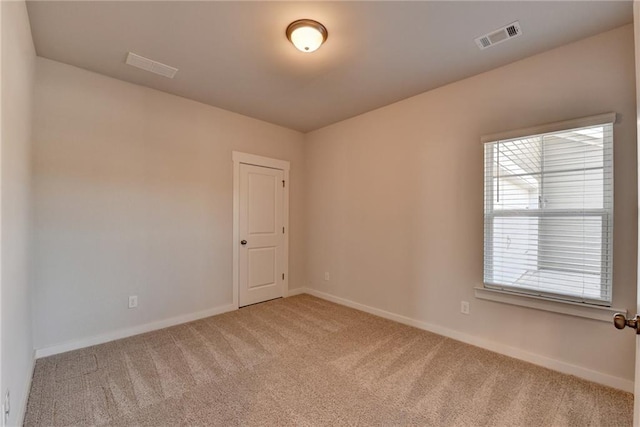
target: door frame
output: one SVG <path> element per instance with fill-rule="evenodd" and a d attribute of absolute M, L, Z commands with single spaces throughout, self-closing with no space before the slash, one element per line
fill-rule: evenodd
<path fill-rule="evenodd" d="M 285 183 L 283 195 L 283 222 L 285 229 L 285 233 L 283 253 L 284 272 L 285 276 L 283 293 L 283 297 L 288 297 L 289 281 L 289 198 L 290 179 L 289 178 L 290 162 L 285 160 L 275 159 L 237 151 L 232 151 L 233 169 L 233 306 L 239 309 L 239 254 L 240 246 L 239 242 L 240 236 L 240 165 L 245 164 L 273 169 L 283 170 Z"/>
<path fill-rule="evenodd" d="M 634 18 L 633 22 L 634 30 L 635 70 L 636 84 L 636 98 L 637 120 L 637 130 L 636 143 L 638 148 L 640 148 L 640 1 L 636 0 L 633 3 L 633 12 Z M 635 343 L 635 363 L 634 386 L 634 410 L 633 423 L 634 427 L 640 427 L 640 335 L 636 334 Z M 637 279 L 636 313 L 640 313 L 640 275 Z M 638 151 L 638 180 L 638 191 L 640 191 L 640 151 Z M 638 252 L 637 264 L 637 268 L 640 269 L 640 252 Z M 640 216 L 638 220 L 640 224 Z M 638 243 L 640 246 L 640 238 Z"/>

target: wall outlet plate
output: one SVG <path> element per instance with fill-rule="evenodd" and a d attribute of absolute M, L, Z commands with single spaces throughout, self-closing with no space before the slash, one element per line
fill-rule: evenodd
<path fill-rule="evenodd" d="M 469 302 L 465 301 L 461 301 L 461 313 L 467 315 L 470 313 L 470 307 Z"/>
<path fill-rule="evenodd" d="M 330 279 L 330 274 L 329 272 L 325 272 L 324 275 L 324 279 L 325 281 L 329 281 Z"/>
<path fill-rule="evenodd" d="M 138 304 L 138 299 L 137 295 L 131 295 L 133 296 L 129 296 L 128 304 L 128 308 L 130 309 L 137 308 Z"/>

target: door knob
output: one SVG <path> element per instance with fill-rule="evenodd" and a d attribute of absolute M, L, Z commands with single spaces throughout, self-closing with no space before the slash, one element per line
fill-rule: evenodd
<path fill-rule="evenodd" d="M 247 240 L 243 240 L 239 243 L 241 243 L 242 246 L 243 244 L 243 246 L 247 244 Z"/>
<path fill-rule="evenodd" d="M 636 334 L 640 334 L 640 315 L 635 314 L 637 315 L 630 319 L 626 319 L 625 315 L 621 313 L 616 313 L 613 318 L 614 326 L 618 329 L 624 329 L 626 325 L 626 327 L 632 328 L 636 330 Z"/>

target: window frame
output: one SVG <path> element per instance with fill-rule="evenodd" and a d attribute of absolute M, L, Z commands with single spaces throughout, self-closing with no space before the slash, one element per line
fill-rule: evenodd
<path fill-rule="evenodd" d="M 565 216 L 575 217 L 578 212 L 580 217 L 596 216 L 601 218 L 602 229 L 601 268 L 613 268 L 612 248 L 613 234 L 613 201 L 610 207 L 586 209 L 559 209 L 552 212 L 541 210 L 516 209 L 500 210 L 494 209 L 493 184 L 488 191 L 487 182 L 494 182 L 493 167 L 488 167 L 487 160 L 493 166 L 494 162 L 485 158 L 484 170 L 483 207 L 484 216 L 483 259 L 483 287 L 476 287 L 476 297 L 481 298 L 544 309 L 544 300 L 549 302 L 548 311 L 564 312 L 557 307 L 573 305 L 567 309 L 569 314 L 599 319 L 599 320 L 610 319 L 610 312 L 627 312 L 612 308 L 614 288 L 612 274 L 610 276 L 609 287 L 601 286 L 600 290 L 602 299 L 593 299 L 523 288 L 485 281 L 486 277 L 493 277 L 493 274 L 487 274 L 487 268 L 493 268 L 493 263 L 488 266 L 486 262 L 486 253 L 493 251 L 494 243 L 492 238 L 495 218 L 517 217 L 554 218 Z M 616 121 L 616 113 L 608 113 L 599 115 L 488 135 L 482 136 L 480 141 L 484 144 L 530 137 L 536 137 L 554 133 L 601 125 L 614 125 Z M 583 306 L 588 310 L 575 310 L 575 305 Z M 611 186 L 613 183 L 613 167 L 609 165 L 611 174 Z M 591 308 L 595 309 L 591 315 L 585 315 Z M 490 209 L 486 209 L 488 200 L 491 202 Z M 607 172 L 607 165 L 603 166 L 603 173 Z M 612 260 L 610 264 L 605 263 L 608 259 Z M 540 173 L 544 178 L 544 170 Z M 602 281 L 607 279 L 601 276 Z"/>

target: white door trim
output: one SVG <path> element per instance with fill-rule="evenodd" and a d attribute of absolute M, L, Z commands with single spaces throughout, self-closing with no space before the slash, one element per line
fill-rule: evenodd
<path fill-rule="evenodd" d="M 289 260 L 289 194 L 290 182 L 289 178 L 290 162 L 288 161 L 270 158 L 242 152 L 232 151 L 233 169 L 233 306 L 239 308 L 239 258 L 240 218 L 240 164 L 246 164 L 274 169 L 282 170 L 284 174 L 285 185 L 283 197 L 284 201 L 283 214 L 283 221 L 285 228 L 284 251 L 284 270 L 285 274 L 284 287 L 284 297 L 288 296 L 289 282 L 289 272 L 288 268 Z"/>
<path fill-rule="evenodd" d="M 636 91 L 637 119 L 637 126 L 638 132 L 636 140 L 637 147 L 640 147 L 640 1 L 636 0 L 633 2 L 634 18 L 634 37 L 635 59 Z M 636 335 L 635 344 L 635 354 L 634 409 L 633 427 L 640 427 L 640 335 Z M 636 313 L 640 313 L 640 276 L 638 276 L 636 285 L 638 290 L 637 294 L 636 309 Z M 640 253 L 639 255 L 637 268 L 640 268 Z M 640 180 L 638 184 L 638 190 L 640 190 Z M 638 159 L 640 159 L 640 150 L 638 153 Z M 640 175 L 637 177 L 640 179 Z"/>

